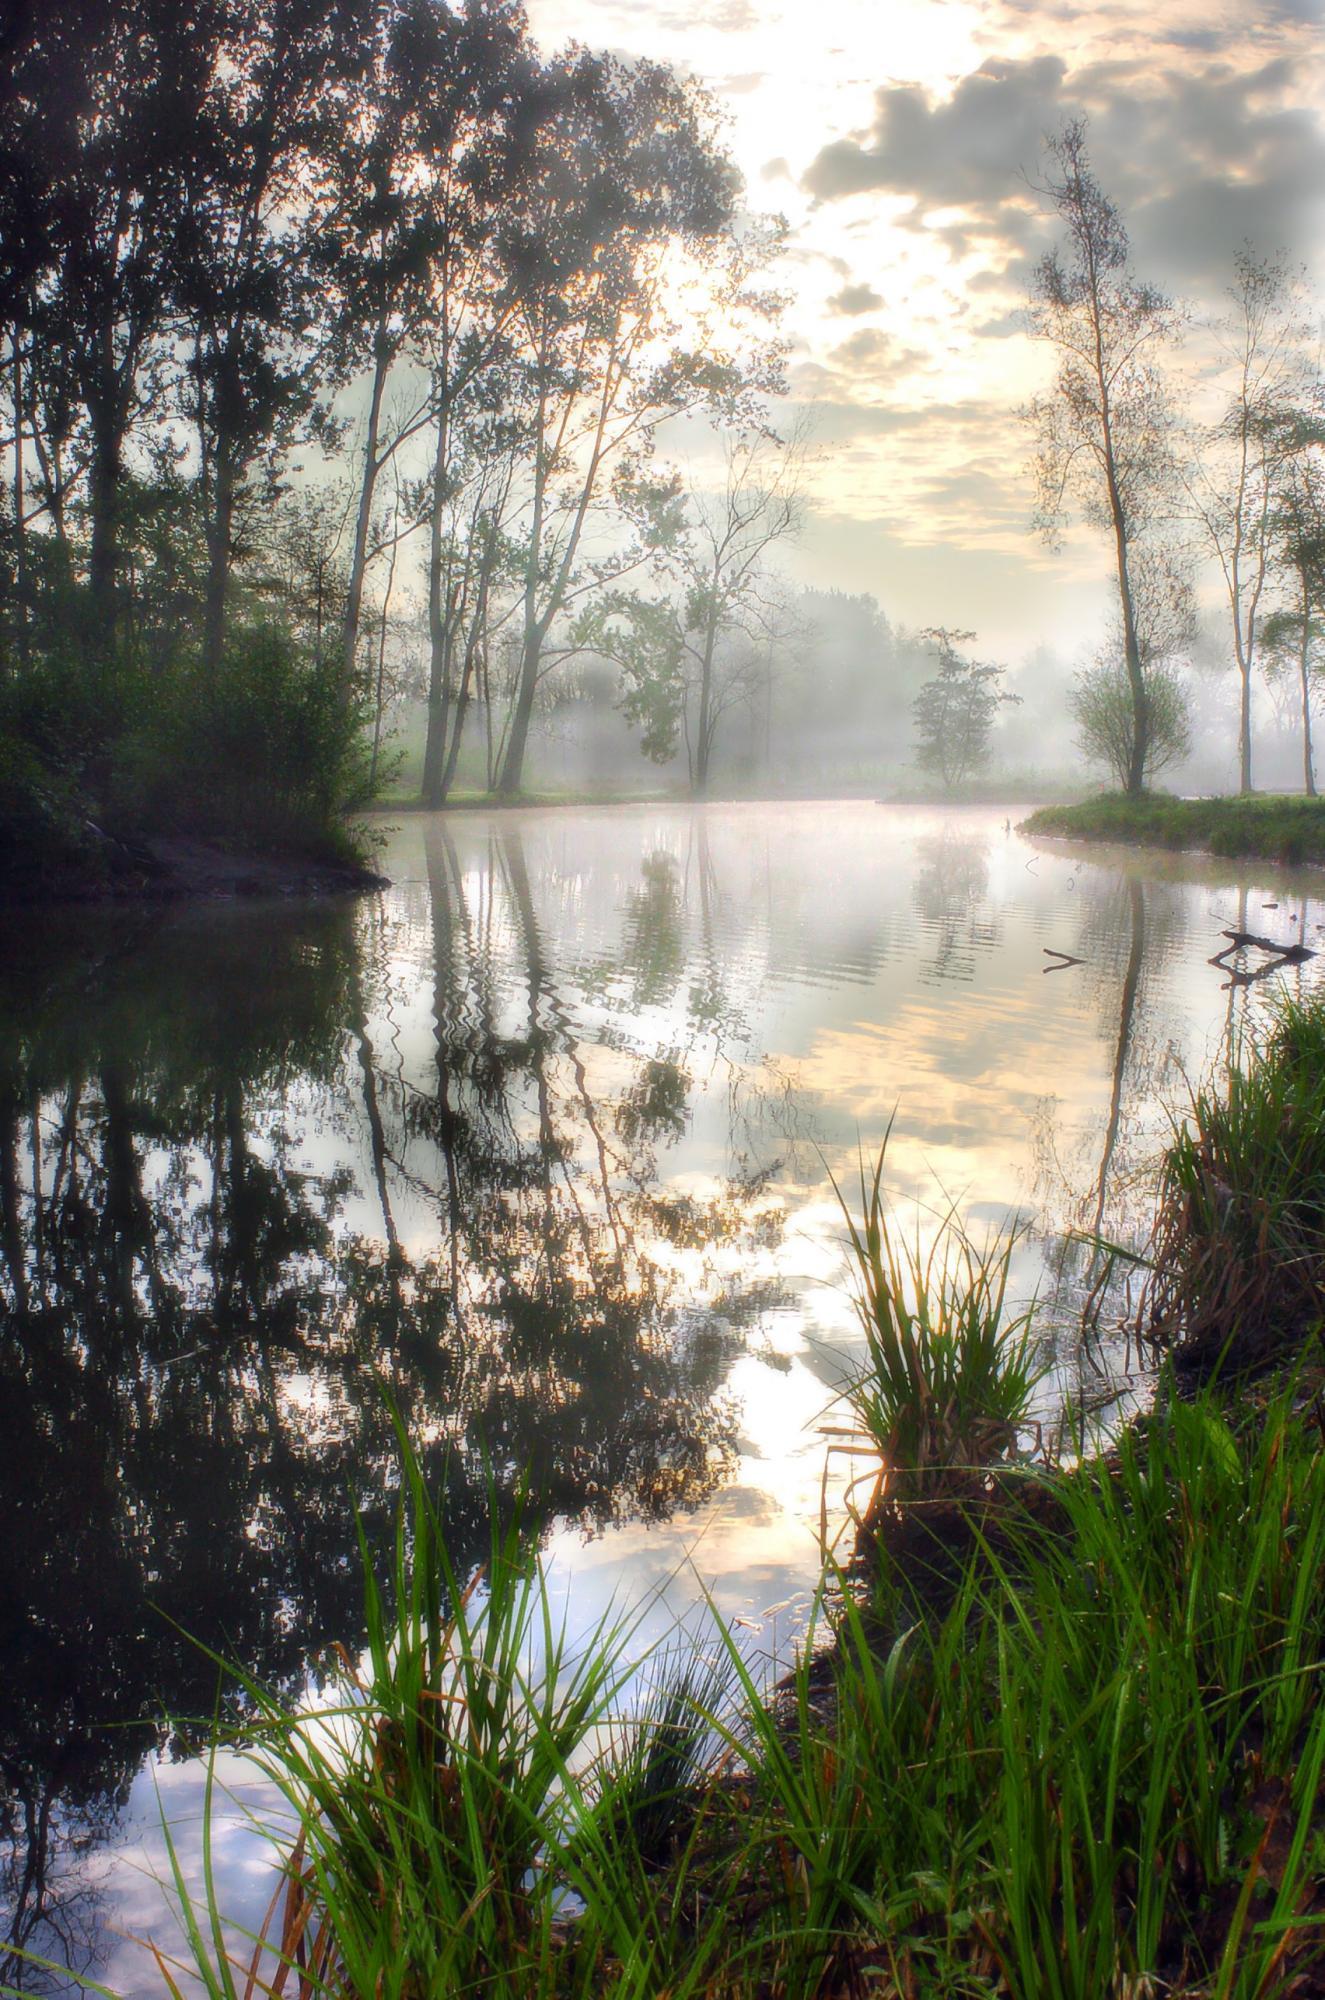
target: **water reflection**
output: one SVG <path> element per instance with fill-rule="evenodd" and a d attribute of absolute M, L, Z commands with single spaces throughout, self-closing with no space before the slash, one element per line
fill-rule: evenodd
<path fill-rule="evenodd" d="M 1036 1214 L 1017 1272 L 1024 1290 L 1055 1275 L 1069 1306 L 1092 1282 L 1084 1236 L 1133 1227 L 1174 1080 L 1198 1071 L 1274 983 L 1225 991 L 1207 960 L 1223 924 L 1318 936 L 1311 878 L 1293 884 L 1280 920 L 1255 876 L 1205 866 L 1034 854 L 993 815 L 818 806 L 412 818 L 387 853 L 393 890 L 355 909 L 221 909 L 175 914 L 80 913 L 37 936 L 0 933 L 0 1508 L 0 1886 L 12 1937 L 77 1966 L 98 1964 L 117 1891 L 88 1862 L 115 1832 L 144 1757 L 183 1758 L 189 1733 L 161 1719 L 210 1713 L 216 1672 L 193 1638 L 296 1690 L 325 1646 L 359 1637 L 355 1514 L 378 1535 L 394 1502 L 389 1390 L 421 1442 L 462 1562 L 483 1545 L 489 1496 L 530 1480 L 534 1519 L 591 1612 L 614 1583 L 670 1575 L 702 1531 L 704 1576 L 724 1609 L 755 1621 L 812 1571 L 821 1446 L 813 1428 L 853 1349 L 829 1167 L 843 1179 L 893 1120 L 892 1183 L 905 1192 L 956 1199 L 972 1219 Z M 1078 1385 L 1085 1367 L 1064 1310 L 1059 1380 Z M 1045 981 L 1046 945 L 1083 961 Z"/>
<path fill-rule="evenodd" d="M 462 1564 L 484 1544 L 490 1483 L 504 1502 L 527 1479 L 536 1521 L 662 1518 L 710 1493 L 732 1460 L 735 1412 L 722 1390 L 739 1337 L 739 1313 L 718 1314 L 703 1260 L 748 1230 L 748 1192 L 734 1185 L 699 1200 L 658 1186 L 657 1154 L 685 1124 L 689 1083 L 678 1063 L 635 1061 L 610 1108 L 597 1103 L 555 987 L 518 840 L 503 832 L 477 908 L 441 828 L 428 840 L 434 1050 L 422 1072 L 374 1037 L 374 923 L 348 911 L 171 921 L 98 959 L 95 1008 L 79 949 L 13 967 L 3 986 L 4 1068 L 0 1080 L 0 1506 L 8 1528 L 0 1557 L 0 1819 L 10 1939 L 81 1966 L 94 1924 L 83 1860 L 110 1828 L 146 1751 L 187 1747 L 164 1717 L 208 1714 L 216 1692 L 211 1647 L 294 1689 L 320 1647 L 360 1633 L 355 1516 L 378 1535 L 392 1499 L 392 1435 L 385 1387 L 422 1441 Z M 520 966 L 522 1002 L 496 990 L 492 925 L 503 925 L 503 966 Z M 684 1267 L 650 1255 L 660 1241 L 684 1255 Z"/>

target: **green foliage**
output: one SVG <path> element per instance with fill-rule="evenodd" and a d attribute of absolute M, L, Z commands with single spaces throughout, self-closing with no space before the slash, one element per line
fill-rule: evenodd
<path fill-rule="evenodd" d="M 126 814 L 183 831 L 240 838 L 247 846 L 324 847 L 342 815 L 366 804 L 371 795 L 363 711 L 346 700 L 337 662 L 308 653 L 277 625 L 241 627 L 232 634 L 215 672 L 192 659 L 177 672 L 148 711 L 137 718 L 122 751 Z"/>
<path fill-rule="evenodd" d="M 1261 794 L 1243 798 L 1182 799 L 1154 794 L 1138 797 L 1110 794 L 1076 804 L 1041 808 L 1026 821 L 1024 830 L 1031 834 L 1169 848 L 1202 850 L 1231 858 L 1253 856 L 1286 862 L 1325 862 L 1325 803 L 1294 795 Z"/>
<path fill-rule="evenodd" d="M 1148 1302 L 1154 1332 L 1195 1360 L 1214 1361 L 1226 1350 L 1233 1364 L 1255 1360 L 1325 1331 L 1325 1009 L 1285 998 L 1262 1045 L 1246 1047 L 1229 1069 L 1225 1086 L 1200 1088 L 1164 1159 Z"/>
<path fill-rule="evenodd" d="M 155 671 L 127 644 L 107 654 L 57 646 L 0 680 L 0 845 L 8 878 L 58 881 L 64 870 L 86 885 L 130 864 L 140 840 L 178 834 L 216 840 L 230 847 L 351 859 L 356 851 L 342 819 L 370 798 L 362 712 L 347 700 L 335 668 L 276 625 L 237 625 L 214 672 L 194 652 L 178 650 L 168 673 Z"/>
<path fill-rule="evenodd" d="M 636 594 L 619 591 L 604 593 L 579 616 L 572 630 L 572 643 L 613 661 L 621 671 L 623 685 L 620 706 L 628 722 L 641 729 L 641 752 L 653 762 L 664 765 L 675 754 L 686 702 L 685 636 L 674 606 L 665 599 L 647 599 Z"/>
<path fill-rule="evenodd" d="M 1137 733 L 1136 707 L 1124 663 L 1110 656 L 1079 672 L 1069 697 L 1069 709 L 1077 725 L 1079 746 L 1090 761 L 1103 764 L 1119 785 L 1125 787 L 1132 767 Z M 1146 783 L 1188 754 L 1192 744 L 1186 689 L 1176 671 L 1165 662 L 1157 662 L 1144 669 L 1144 734 Z"/>

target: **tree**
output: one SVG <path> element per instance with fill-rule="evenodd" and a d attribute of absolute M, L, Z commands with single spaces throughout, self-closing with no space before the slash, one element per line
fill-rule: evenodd
<path fill-rule="evenodd" d="M 1032 330 L 1057 350 L 1058 366 L 1054 392 L 1031 403 L 1025 413 L 1039 440 L 1036 470 L 1040 518 L 1047 539 L 1056 540 L 1070 493 L 1075 491 L 1087 520 L 1111 534 L 1123 640 L 1123 662 L 1133 710 L 1132 753 L 1125 789 L 1140 793 L 1148 761 L 1146 688 L 1132 574 L 1137 544 L 1154 524 L 1171 481 L 1170 409 L 1153 353 L 1173 336 L 1178 318 L 1166 295 L 1135 277 L 1129 262 L 1129 239 L 1120 212 L 1095 180 L 1086 149 L 1084 120 L 1075 120 L 1047 142 L 1051 170 L 1044 190 L 1067 232 L 1066 256 L 1057 247 L 1042 258 L 1033 281 L 1030 303 Z"/>
<path fill-rule="evenodd" d="M 725 442 L 723 484 L 714 490 L 682 490 L 677 481 L 649 493 L 650 518 L 637 502 L 634 512 L 642 537 L 655 543 L 657 564 L 676 586 L 677 595 L 652 601 L 615 591 L 593 606 L 575 629 L 578 641 L 617 661 L 624 677 L 623 711 L 643 731 L 641 749 L 656 762 L 667 762 L 684 738 L 691 791 L 697 799 L 707 795 L 714 748 L 723 717 L 769 684 L 771 649 L 788 625 L 783 595 L 765 563 L 771 550 L 800 531 L 804 438 L 797 433 L 788 444 L 764 430 Z"/>
<path fill-rule="evenodd" d="M 208 553 L 202 654 L 212 677 L 221 660 L 237 507 L 245 474 L 261 454 L 273 470 L 318 411 L 318 374 L 308 368 L 308 333 L 316 315 L 308 244 L 327 224 L 325 204 L 309 194 L 329 125 L 328 102 L 343 106 L 343 83 L 361 48 L 341 0 L 267 0 L 239 11 L 224 62 L 217 64 L 184 173 L 184 203 L 171 281 L 187 356 L 184 396 L 198 433 L 199 475 Z"/>
<path fill-rule="evenodd" d="M 6 309 L 20 345 L 40 350 L 60 374 L 70 430 L 77 426 L 86 474 L 93 643 L 104 651 L 115 630 L 119 511 L 129 439 L 147 413 L 155 409 L 171 310 L 171 271 L 181 223 L 184 168 L 203 121 L 203 104 L 223 46 L 226 9 L 220 0 L 185 8 L 170 0 L 112 0 L 91 9 L 75 0 L 50 0 L 50 5 L 19 10 L 15 32 L 8 38 L 9 79 L 0 108 L 0 214 L 16 233 L 4 256 Z M 19 430 L 27 413 L 18 383 Z"/>
<path fill-rule="evenodd" d="M 918 740 L 916 758 L 922 769 L 938 773 L 949 791 L 987 763 L 993 724 L 1001 705 L 1018 702 L 1020 698 L 1002 689 L 1003 666 L 966 658 L 957 649 L 974 638 L 974 632 L 932 627 L 921 635 L 938 659 L 938 672 L 916 695 L 913 710 Z"/>
<path fill-rule="evenodd" d="M 1078 674 L 1067 703 L 1078 729 L 1078 742 L 1087 758 L 1104 764 L 1121 788 L 1126 788 L 1133 766 L 1136 735 L 1136 709 L 1132 691 L 1122 660 L 1115 656 L 1102 656 Z M 1187 755 L 1192 744 L 1186 691 L 1178 672 L 1164 661 L 1145 672 L 1143 697 L 1146 752 L 1143 784 Z"/>
<path fill-rule="evenodd" d="M 802 514 L 800 486 L 804 462 L 804 438 L 798 434 L 787 445 L 764 434 L 726 444 L 725 477 L 722 487 L 710 495 L 697 490 L 689 496 L 686 530 L 678 542 L 674 559 L 685 593 L 682 633 L 695 707 L 693 736 L 687 731 L 692 791 L 698 799 L 707 795 L 713 749 L 722 715 L 745 690 L 739 666 L 723 680 L 718 671 L 717 649 L 720 636 L 744 634 L 747 639 L 767 630 L 777 600 L 764 567 L 770 550 L 799 533 Z"/>
<path fill-rule="evenodd" d="M 747 329 L 777 310 L 781 301 L 757 292 L 752 280 L 772 248 L 766 232 L 736 229 L 734 169 L 717 141 L 713 109 L 703 92 L 656 63 L 623 64 L 579 54 L 569 62 L 557 117 L 547 124 L 532 208 L 512 377 L 523 413 L 525 448 L 520 662 L 498 789 L 507 796 L 518 793 L 544 651 L 553 627 L 577 596 L 619 580 L 648 559 L 647 547 L 601 550 L 589 560 L 586 539 L 595 510 L 615 478 L 619 490 L 640 490 L 659 424 L 696 408 L 719 409 L 732 424 L 747 421 L 752 400 L 780 379 L 780 354 L 761 335 L 739 351 Z"/>
<path fill-rule="evenodd" d="M 1236 257 L 1230 309 L 1216 333 L 1233 375 L 1232 393 L 1218 421 L 1199 435 L 1184 479 L 1197 524 L 1216 561 L 1223 582 L 1240 685 L 1239 722 L 1239 790 L 1245 794 L 1252 789 L 1252 686 L 1260 636 L 1258 625 L 1275 557 L 1275 508 L 1281 457 L 1288 439 L 1280 417 L 1299 397 L 1303 382 L 1301 289 L 1282 257 L 1259 258 L 1245 245 Z"/>
<path fill-rule="evenodd" d="M 1316 689 L 1324 671 L 1319 647 L 1325 635 L 1325 439 L 1325 424 L 1313 409 L 1290 412 L 1279 420 L 1279 442 L 1274 457 L 1274 499 L 1269 526 L 1277 568 L 1287 584 L 1288 601 L 1277 606 L 1265 620 L 1262 636 L 1265 671 L 1272 680 L 1295 671 L 1300 703 L 1305 791 L 1308 797 L 1317 796 L 1312 735 L 1312 711 Z"/>

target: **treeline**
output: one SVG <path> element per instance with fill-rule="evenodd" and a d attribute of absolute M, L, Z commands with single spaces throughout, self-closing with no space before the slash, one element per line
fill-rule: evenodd
<path fill-rule="evenodd" d="M 1023 411 L 1036 433 L 1040 523 L 1052 544 L 1070 507 L 1107 536 L 1116 587 L 1116 627 L 1069 697 L 1084 749 L 1134 795 L 1191 748 L 1190 699 L 1183 675 L 1197 641 L 1195 580 L 1202 571 L 1214 584 L 1220 650 L 1237 671 L 1237 780 L 1242 794 L 1253 790 L 1254 692 L 1261 681 L 1297 713 L 1305 791 L 1316 796 L 1312 716 L 1325 665 L 1325 393 L 1319 362 L 1319 305 L 1286 257 L 1244 245 L 1234 262 L 1224 313 L 1194 328 L 1190 311 L 1134 269 L 1125 217 L 1099 184 L 1089 156 L 1084 121 L 1076 121 L 1048 140 L 1045 195 L 1061 227 L 1060 243 L 1038 263 L 1030 293 L 1030 330 L 1055 350 L 1054 386 Z M 1172 363 L 1194 330 L 1201 357 L 1196 379 L 1181 390 Z"/>
<path fill-rule="evenodd" d="M 780 383 L 776 298 L 760 277 L 777 232 L 748 215 L 708 97 L 661 65 L 536 47 L 519 5 L 489 0 L 459 10 L 428 0 L 46 0 L 7 8 L 0 34 L 0 340 L 6 485 L 0 528 L 1 808 L 52 835 L 84 816 L 244 819 L 260 792 L 322 818 L 363 793 L 368 777 L 364 721 L 382 671 L 373 584 L 408 543 L 421 555 L 427 633 L 425 799 L 444 798 L 471 708 L 488 687 L 495 632 L 514 661 L 495 787 L 519 791 L 534 703 L 559 631 L 593 593 L 622 588 L 649 548 L 684 548 L 686 495 L 653 455 L 660 422 L 699 414 L 747 441 L 764 437 L 763 396 Z"/>

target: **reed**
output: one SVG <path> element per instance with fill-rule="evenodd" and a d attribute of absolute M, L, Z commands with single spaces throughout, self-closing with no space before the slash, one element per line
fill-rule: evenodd
<path fill-rule="evenodd" d="M 1008 1305 L 1008 1282 L 1019 1231 L 1015 1225 L 982 1246 L 974 1243 L 950 1209 L 926 1249 L 917 1223 L 915 1238 L 906 1241 L 889 1217 L 884 1192 L 886 1141 L 871 1169 L 861 1163 L 859 1220 L 834 1184 L 847 1226 L 858 1317 L 865 1337 L 866 1359 L 842 1390 L 862 1440 L 877 1454 L 881 1471 L 861 1520 L 862 1530 L 872 1534 L 897 1503 L 973 1492 L 983 1487 L 991 1467 L 1006 1461 L 1016 1446 L 1040 1373 L 1033 1332 L 1033 1305 L 1014 1311 Z"/>

